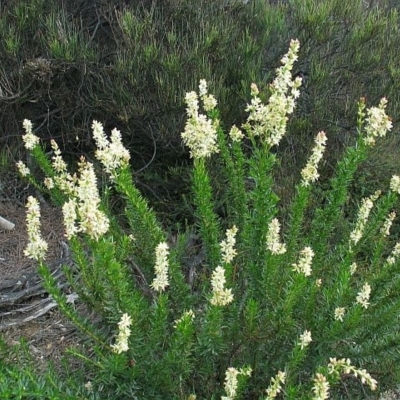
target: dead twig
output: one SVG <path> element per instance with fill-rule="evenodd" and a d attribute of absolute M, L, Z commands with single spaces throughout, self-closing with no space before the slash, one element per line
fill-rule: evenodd
<path fill-rule="evenodd" d="M 15 224 L 0 216 L 0 229 L 9 230 L 10 230 L 14 229 L 15 225 Z"/>

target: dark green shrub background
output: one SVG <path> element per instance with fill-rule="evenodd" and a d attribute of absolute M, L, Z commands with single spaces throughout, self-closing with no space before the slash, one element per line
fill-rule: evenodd
<path fill-rule="evenodd" d="M 368 105 L 376 104 L 381 96 L 389 97 L 389 112 L 396 124 L 399 95 L 400 57 L 398 53 L 399 21 L 396 2 L 352 0 L 348 1 L 330 0 L 250 1 L 247 5 L 235 0 L 205 1 L 186 0 L 96 1 L 70 0 L 66 1 L 10 0 L 1 3 L 0 32 L 0 148 L 14 148 L 17 136 L 22 134 L 22 122 L 24 118 L 32 119 L 37 134 L 46 141 L 55 137 L 62 149 L 72 156 L 91 152 L 90 126 L 93 119 L 98 119 L 109 129 L 116 127 L 123 132 L 125 143 L 130 149 L 138 183 L 147 195 L 164 210 L 177 201 L 184 189 L 185 166 L 188 158 L 180 139 L 185 117 L 183 98 L 186 91 L 196 90 L 200 78 L 205 78 L 219 102 L 223 122 L 226 126 L 243 121 L 251 82 L 257 82 L 267 97 L 268 85 L 291 38 L 299 38 L 301 50 L 295 73 L 304 77 L 304 85 L 298 107 L 287 136 L 280 146 L 283 162 L 279 179 L 283 186 L 290 186 L 299 173 L 313 138 L 319 130 L 325 130 L 329 138 L 329 156 L 322 170 L 328 174 L 342 150 L 355 136 L 356 101 L 362 96 L 366 96 Z M 398 137 L 396 127 L 390 138 L 377 149 L 368 166 L 369 175 L 354 189 L 355 193 L 369 192 L 399 168 L 397 153 Z"/>

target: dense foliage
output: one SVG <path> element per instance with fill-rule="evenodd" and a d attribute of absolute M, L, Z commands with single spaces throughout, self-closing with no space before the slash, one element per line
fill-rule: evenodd
<path fill-rule="evenodd" d="M 14 144 L 24 118 L 34 121 L 36 134 L 45 139 L 56 138 L 63 150 L 74 156 L 92 149 L 88 132 L 92 119 L 101 119 L 108 128 L 119 127 L 133 156 L 132 161 L 137 180 L 146 188 L 151 180 L 151 189 L 146 192 L 162 206 L 165 201 L 171 209 L 181 195 L 172 190 L 180 184 L 185 157 L 178 137 L 184 121 L 183 95 L 201 79 L 205 79 L 221 103 L 221 117 L 228 126 L 242 120 L 248 87 L 251 82 L 259 82 L 261 91 L 266 95 L 278 55 L 283 53 L 289 38 L 298 37 L 304 48 L 294 74 L 304 77 L 303 95 L 289 129 L 293 134 L 281 144 L 280 151 L 285 154 L 282 179 L 292 180 L 292 173 L 303 162 L 315 130 L 326 129 L 333 135 L 329 160 L 323 168 L 330 172 L 345 143 L 355 143 L 355 109 L 353 100 L 363 96 L 373 103 L 385 94 L 389 99 L 391 111 L 397 108 L 399 88 L 398 19 L 397 9 L 386 0 L 373 1 L 355 0 L 345 2 L 328 0 L 274 1 L 256 0 L 246 3 L 237 0 L 223 1 L 172 0 L 164 1 L 81 1 L 8 0 L 0 5 L 0 34 L 3 39 L 0 45 L 0 143 L 4 145 Z M 391 150 L 397 143 L 396 135 L 388 142 L 382 142 L 386 156 L 372 155 L 370 174 L 356 189 L 387 179 L 387 172 L 396 170 L 397 160 Z"/>
<path fill-rule="evenodd" d="M 26 254 L 38 260 L 47 289 L 94 350 L 89 354 L 70 351 L 83 362 L 86 376 L 64 374 L 60 380 L 54 371 L 37 376 L 27 354 L 2 345 L 0 363 L 2 395 L 12 398 L 34 398 L 42 393 L 54 399 L 63 392 L 74 398 L 221 398 L 257 399 L 277 393 L 288 399 L 308 398 L 330 388 L 332 396 L 340 397 L 339 380 L 356 399 L 361 387 L 349 377 L 355 375 L 374 390 L 377 378 L 380 390 L 398 384 L 399 310 L 398 235 L 389 236 L 400 189 L 399 167 L 395 118 L 391 137 L 380 137 L 393 125 L 385 113 L 388 96 L 388 114 L 395 116 L 399 103 L 398 15 L 396 6 L 387 1 L 292 0 L 286 1 L 196 1 L 192 0 L 86 1 L 9 0 L 0 4 L 0 145 L 11 154 L 24 125 L 28 167 L 19 163 L 19 172 L 56 204 L 63 207 L 66 231 L 76 268 L 64 270 L 73 291 L 103 320 L 100 326 L 79 315 L 56 284 L 43 259 L 47 244 L 40 237 L 39 206 L 32 197 L 28 202 L 29 243 Z M 302 49 L 295 65 L 280 73 L 287 78 L 270 83 L 290 37 L 299 37 Z M 102 125 L 91 121 L 102 120 L 106 131 L 117 126 L 109 142 Z M 70 170 L 66 167 L 82 153 L 87 157 Z M 217 108 L 207 93 L 206 81 L 218 101 Z M 161 223 L 151 204 L 168 216 Z M 14 361 L 28 359 L 25 368 L 15 368 Z M 207 146 L 195 147 L 206 137 Z M 192 93 L 200 80 L 199 95 Z M 321 162 L 327 136 L 327 153 Z"/>
<path fill-rule="evenodd" d="M 45 262 L 47 245 L 40 233 L 40 203 L 31 195 L 27 202 L 27 225 L 29 240 L 24 255 L 37 261 L 47 290 L 90 345 L 91 352 L 70 350 L 85 366 L 87 396 L 92 398 L 131 399 L 273 399 L 279 396 L 291 400 L 339 398 L 341 392 L 337 384 L 350 375 L 373 389 L 390 387 L 399 381 L 398 362 L 400 299 L 398 295 L 400 245 L 390 235 L 400 192 L 400 176 L 393 175 L 389 186 L 362 199 L 356 215 L 344 216 L 344 205 L 358 166 L 376 144 L 394 126 L 386 113 L 387 100 L 383 97 L 377 106 L 368 107 L 362 99 L 358 104 L 357 143 L 347 148 L 318 206 L 310 203 L 329 135 L 322 131 L 315 136 L 315 144 L 298 180 L 286 214 L 280 212 L 272 172 L 279 158 L 272 151 L 286 135 L 288 118 L 294 111 L 303 79 L 291 76 L 299 48 L 299 41 L 292 41 L 271 85 L 269 100 L 263 104 L 257 84 L 251 84 L 251 97 L 245 110 L 249 117 L 239 127 L 233 126 L 227 133 L 222 127 L 215 97 L 208 93 L 207 82 L 201 79 L 198 92 L 188 92 L 185 97 L 187 120 L 181 136 L 193 159 L 192 196 L 195 224 L 184 231 L 170 236 L 133 182 L 129 163 L 130 155 L 123 145 L 121 132 L 115 129 L 108 136 L 101 123 L 93 121 L 92 128 L 96 157 L 109 181 L 100 197 L 94 165 L 81 157 L 76 173 L 71 173 L 56 142 L 51 141 L 52 155 L 46 154 L 30 120 L 25 120 L 23 141 L 46 176 L 39 179 L 20 161 L 17 168 L 32 184 L 48 193 L 62 207 L 65 231 L 75 264 L 64 269 L 71 288 L 102 321 L 99 325 L 75 310 Z M 213 190 L 212 158 L 224 175 L 227 181 L 222 196 Z M 116 191 L 125 203 L 124 215 L 115 215 L 109 205 L 111 191 Z M 193 234 L 201 246 L 195 257 L 187 257 L 194 249 L 189 243 Z M 215 212 L 217 201 L 224 204 L 227 216 L 221 220 Z M 356 397 L 359 391 L 357 381 L 353 380 L 345 386 Z M 6 377 L 11 382 L 15 377 L 11 371 Z"/>

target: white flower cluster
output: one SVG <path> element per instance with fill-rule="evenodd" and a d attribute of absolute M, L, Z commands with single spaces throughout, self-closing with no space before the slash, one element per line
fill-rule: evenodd
<path fill-rule="evenodd" d="M 233 125 L 229 133 L 229 135 L 232 141 L 235 142 L 239 142 L 243 139 L 244 135 L 240 129 L 235 126 L 237 125 Z"/>
<path fill-rule="evenodd" d="M 286 251 L 286 245 L 283 243 L 281 243 L 279 235 L 280 231 L 280 224 L 277 218 L 273 218 L 270 223 L 268 229 L 266 240 L 266 242 L 268 250 L 270 250 L 272 254 L 277 255 L 284 254 Z"/>
<path fill-rule="evenodd" d="M 378 107 L 372 107 L 367 110 L 366 127 L 365 125 L 366 136 L 364 139 L 365 143 L 370 146 L 374 146 L 376 141 L 375 142 L 375 138 L 380 137 L 384 137 L 388 131 L 392 129 L 392 123 L 389 117 L 385 114 L 385 109 L 387 105 L 387 98 L 381 98 L 380 102 Z"/>
<path fill-rule="evenodd" d="M 169 285 L 168 276 L 168 270 L 169 260 L 168 262 L 169 248 L 167 242 L 162 242 L 157 245 L 155 253 L 156 257 L 155 270 L 156 275 L 151 285 L 153 289 L 159 292 L 164 290 Z"/>
<path fill-rule="evenodd" d="M 325 133 L 322 131 L 317 134 L 315 141 L 316 145 L 313 149 L 312 154 L 305 167 L 301 172 L 302 180 L 301 185 L 306 187 L 310 185 L 311 182 L 315 182 L 319 177 L 319 174 L 317 168 L 319 163 L 323 156 L 325 149 L 327 138 Z"/>
<path fill-rule="evenodd" d="M 26 149 L 28 150 L 32 150 L 35 146 L 39 144 L 39 138 L 35 135 L 33 134 L 32 129 L 32 123 L 29 119 L 24 119 L 23 123 L 23 127 L 26 133 L 26 134 L 22 136 L 23 141 Z"/>
<path fill-rule="evenodd" d="M 301 78 L 297 77 L 293 81 L 291 73 L 294 63 L 298 59 L 299 44 L 299 40 L 292 40 L 287 54 L 283 57 L 281 61 L 283 65 L 276 70 L 277 74 L 276 78 L 270 86 L 271 94 L 268 104 L 264 105 L 258 96 L 259 91 L 256 85 L 252 83 L 252 88 L 251 92 L 252 96 L 251 104 L 247 106 L 246 111 L 250 113 L 247 122 L 243 126 L 250 137 L 258 136 L 266 143 L 270 146 L 278 145 L 280 141 L 286 132 L 286 128 L 289 115 L 293 113 L 295 105 L 295 99 L 299 97 L 300 93 L 298 88 L 301 86 Z"/>
<path fill-rule="evenodd" d="M 44 181 L 45 186 L 49 189 L 56 187 L 68 196 L 69 200 L 62 207 L 66 232 L 66 237 L 71 238 L 79 232 L 87 233 L 92 239 L 98 240 L 109 229 L 109 221 L 106 215 L 98 209 L 100 202 L 100 198 L 97 186 L 97 181 L 94 170 L 93 165 L 82 158 L 79 164 L 79 178 L 76 173 L 72 176 L 67 169 L 67 165 L 61 156 L 61 152 L 56 142 L 52 139 L 51 144 L 53 152 L 52 160 L 52 164 L 55 174 L 53 177 L 46 177 Z M 32 123 L 28 120 L 24 120 L 23 124 L 27 133 L 24 139 L 26 149 L 31 149 L 38 144 L 39 139 L 32 134 Z M 28 170 L 21 161 L 17 165 L 21 173 L 26 175 Z"/>
<path fill-rule="evenodd" d="M 75 173 L 73 176 L 67 171 L 67 165 L 61 156 L 61 152 L 57 144 L 54 140 L 51 140 L 51 146 L 54 154 L 52 158 L 52 164 L 53 168 L 57 174 L 52 178 L 47 177 L 45 180 L 45 184 L 48 189 L 50 189 L 55 186 L 56 186 L 63 192 L 68 195 L 72 196 L 76 196 L 76 191 L 75 186 L 78 179 Z"/>
<path fill-rule="evenodd" d="M 206 115 L 199 113 L 199 105 L 198 96 L 195 91 L 186 93 L 185 99 L 187 106 L 186 112 L 187 110 L 188 119 L 186 123 L 184 131 L 181 135 L 185 145 L 189 147 L 191 157 L 197 159 L 209 157 L 214 153 L 218 153 L 219 151 L 217 144 L 217 132 L 212 120 L 208 119 Z M 200 95 L 203 100 L 204 109 L 207 111 L 213 108 L 213 101 L 206 95 L 206 82 L 202 80 L 199 87 L 200 89 Z"/>
<path fill-rule="evenodd" d="M 225 288 L 226 279 L 225 274 L 225 270 L 222 266 L 217 266 L 215 270 L 213 271 L 211 279 L 212 289 L 212 297 L 210 301 L 213 305 L 225 306 L 233 301 L 232 289 Z M 223 264 L 228 264 L 232 262 L 237 253 L 234 247 L 236 242 L 236 238 L 235 237 L 238 230 L 235 225 L 231 228 L 226 230 L 226 239 L 221 241 L 220 245 L 222 260 Z"/>
<path fill-rule="evenodd" d="M 306 246 L 303 250 L 300 251 L 300 256 L 299 260 L 297 264 L 296 263 L 292 264 L 293 267 L 293 271 L 295 271 L 299 273 L 303 273 L 306 276 L 310 276 L 312 271 L 311 265 L 312 263 L 312 258 L 314 257 L 314 253 L 311 247 Z"/>
<path fill-rule="evenodd" d="M 49 177 L 45 177 L 44 180 L 44 185 L 50 190 L 54 188 L 55 187 L 54 182 L 54 180 L 53 179 Z"/>
<path fill-rule="evenodd" d="M 89 382 L 86 382 L 84 386 L 86 390 L 90 393 L 93 393 L 93 386 L 91 381 L 87 381 Z"/>
<path fill-rule="evenodd" d="M 392 211 L 394 212 L 389 213 L 389 214 L 385 220 L 383 225 L 380 231 L 383 236 L 385 237 L 389 236 L 390 232 L 390 229 L 394 220 L 396 216 L 396 212 Z"/>
<path fill-rule="evenodd" d="M 61 174 L 53 179 L 59 188 L 72 197 L 65 203 L 62 208 L 64 220 L 65 233 L 68 238 L 75 236 L 79 231 L 87 234 L 93 239 L 97 240 L 108 231 L 109 225 L 109 221 L 107 217 L 98 207 L 100 203 L 100 198 L 97 186 L 97 179 L 92 164 L 81 158 L 79 165 L 79 179 L 75 174 L 73 177 L 68 173 L 60 169 Z M 56 155 L 59 161 L 61 156 Z M 60 162 L 60 168 L 63 168 Z"/>
<path fill-rule="evenodd" d="M 199 85 L 199 96 L 200 96 L 203 103 L 203 107 L 206 112 L 209 111 L 213 110 L 216 106 L 217 105 L 217 101 L 213 95 L 212 94 L 208 94 L 207 83 L 205 79 L 201 79 Z"/>
<path fill-rule="evenodd" d="M 65 236 L 69 239 L 75 236 L 80 230 L 77 224 L 78 215 L 77 214 L 77 202 L 75 198 L 73 198 L 64 203 L 62 207 L 63 219 L 64 226 L 65 230 Z"/>
<path fill-rule="evenodd" d="M 343 322 L 343 318 L 345 314 L 346 310 L 344 307 L 336 307 L 334 313 L 334 319 Z"/>
<path fill-rule="evenodd" d="M 63 173 L 67 171 L 67 165 L 63 159 L 62 160 L 61 152 L 55 140 L 51 140 L 51 144 L 53 151 L 54 155 L 52 158 L 53 162 L 52 163 L 54 170 L 58 173 Z"/>
<path fill-rule="evenodd" d="M 93 121 L 92 125 L 93 133 L 93 137 L 96 143 L 97 149 L 95 153 L 96 158 L 101 162 L 106 173 L 110 174 L 111 179 L 115 179 L 118 168 L 123 167 L 128 165 L 130 158 L 130 152 L 123 146 L 121 134 L 119 130 L 113 129 L 111 133 L 110 142 L 105 135 L 103 125 L 97 121 Z"/>
<path fill-rule="evenodd" d="M 368 308 L 369 303 L 368 301 L 370 297 L 371 292 L 371 288 L 369 284 L 367 283 L 366 282 L 363 286 L 361 291 L 357 293 L 356 302 L 366 309 L 367 308 Z"/>
<path fill-rule="evenodd" d="M 390 255 L 387 259 L 387 263 L 390 265 L 392 265 L 396 263 L 398 256 L 399 258 L 400 252 L 400 242 L 398 242 L 394 247 Z"/>
<path fill-rule="evenodd" d="M 233 298 L 232 289 L 228 289 L 224 287 L 226 282 L 225 274 L 225 270 L 221 266 L 217 266 L 215 270 L 213 271 L 211 280 L 212 288 L 212 296 L 211 301 L 210 299 L 211 304 L 219 306 L 224 306 L 232 302 Z"/>
<path fill-rule="evenodd" d="M 62 206 L 63 217 L 66 237 L 70 238 L 81 232 L 88 234 L 91 238 L 97 240 L 108 231 L 109 225 L 109 221 L 106 215 L 98 208 L 100 204 L 100 197 L 97 185 L 97 180 L 92 163 L 88 162 L 82 157 L 78 165 L 78 169 L 79 177 L 77 174 L 71 175 L 67 169 L 67 165 L 61 156 L 61 152 L 56 142 L 52 139 L 51 144 L 53 150 L 52 165 L 57 174 L 52 178 L 47 177 L 45 180 L 46 187 L 50 189 L 55 186 L 68 196 L 69 200 Z"/>
<path fill-rule="evenodd" d="M 233 259 L 236 255 L 237 253 L 234 247 L 236 242 L 236 238 L 235 237 L 238 230 L 236 226 L 234 225 L 231 229 L 227 229 L 226 234 L 226 239 L 221 242 L 220 245 L 222 256 L 222 261 L 227 264 L 229 264 Z"/>
<path fill-rule="evenodd" d="M 299 345 L 301 349 L 303 349 L 309 345 L 312 341 L 311 332 L 307 330 L 306 330 L 300 335 L 299 342 L 296 344 Z"/>
<path fill-rule="evenodd" d="M 121 318 L 120 322 L 118 323 L 119 331 L 119 332 L 116 339 L 116 343 L 110 346 L 115 353 L 120 354 L 123 352 L 125 352 L 129 349 L 128 342 L 129 337 L 131 333 L 130 327 L 132 323 L 131 317 L 126 313 L 124 313 Z"/>
<path fill-rule="evenodd" d="M 370 213 L 376 199 L 380 196 L 381 192 L 377 191 L 376 193 L 368 198 L 362 199 L 362 203 L 358 213 L 355 229 L 350 233 L 350 240 L 354 245 L 358 243 L 362 236 Z"/>
<path fill-rule="evenodd" d="M 285 372 L 279 371 L 278 372 L 276 376 L 271 378 L 270 384 L 268 388 L 266 389 L 267 397 L 265 400 L 271 400 L 277 397 L 277 396 L 282 390 L 282 386 L 285 382 L 286 376 Z"/>
<path fill-rule="evenodd" d="M 330 358 L 330 361 L 328 365 L 328 369 L 330 374 L 338 374 L 343 373 L 348 374 L 352 374 L 356 377 L 360 378 L 362 383 L 367 383 L 371 390 L 376 390 L 377 386 L 377 381 L 371 377 L 371 375 L 364 369 L 361 370 L 351 365 L 350 359 L 341 359 L 337 360 L 336 358 Z"/>
<path fill-rule="evenodd" d="M 185 311 L 182 316 L 178 319 L 174 321 L 174 326 L 175 330 L 181 323 L 185 323 L 191 322 L 194 320 L 195 316 L 194 312 L 190 309 L 189 311 Z"/>
<path fill-rule="evenodd" d="M 236 368 L 230 367 L 226 370 L 224 388 L 227 395 L 228 396 L 223 396 L 222 395 L 221 400 L 233 400 L 236 396 L 238 384 L 238 378 L 237 380 L 238 375 L 246 375 L 251 376 L 252 369 L 250 367 L 237 370 Z"/>
<path fill-rule="evenodd" d="M 93 239 L 97 240 L 108 231 L 109 225 L 109 221 L 107 217 L 98 207 L 100 203 L 100 198 L 97 186 L 97 181 L 93 165 L 82 158 L 79 164 L 79 172 L 80 176 L 76 186 L 77 204 L 77 211 L 80 218 L 80 231 L 86 233 Z"/>
<path fill-rule="evenodd" d="M 38 261 L 44 259 L 48 246 L 47 242 L 41 237 L 40 228 L 40 209 L 38 201 L 33 196 L 29 196 L 27 200 L 26 209 L 27 207 L 27 217 L 26 217 L 28 236 L 28 243 L 26 248 L 24 251 L 24 255 L 30 258 Z"/>
<path fill-rule="evenodd" d="M 329 390 L 330 386 L 329 383 L 324 375 L 320 373 L 316 373 L 314 380 L 314 384 L 313 388 L 314 396 L 311 400 L 324 400 L 329 398 Z"/>
<path fill-rule="evenodd" d="M 396 175 L 393 175 L 390 182 L 390 189 L 398 194 L 400 194 L 400 176 Z"/>
<path fill-rule="evenodd" d="M 354 275 L 354 274 L 356 271 L 358 266 L 357 266 L 356 262 L 353 262 L 350 266 L 350 274 L 353 275 Z"/>
<path fill-rule="evenodd" d="M 25 177 L 29 175 L 30 174 L 30 170 L 29 169 L 22 161 L 18 161 L 16 164 L 16 166 L 18 170 L 22 177 Z"/>

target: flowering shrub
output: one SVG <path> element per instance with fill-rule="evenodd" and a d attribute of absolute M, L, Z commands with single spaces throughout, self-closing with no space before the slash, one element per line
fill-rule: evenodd
<path fill-rule="evenodd" d="M 39 187 L 44 187 L 63 208 L 66 234 L 77 268 L 64 270 L 71 285 L 83 301 L 102 317 L 108 328 L 92 324 L 77 313 L 67 301 L 44 262 L 46 247 L 41 239 L 37 203 L 30 199 L 28 205 L 29 242 L 26 254 L 38 260 L 47 289 L 63 311 L 91 341 L 94 351 L 91 355 L 74 353 L 86 362 L 90 384 L 90 398 L 253 399 L 336 398 L 337 383 L 345 376 L 352 376 L 375 391 L 378 377 L 382 388 L 397 381 L 400 299 L 398 292 L 400 276 L 397 272 L 400 243 L 390 241 L 390 229 L 399 195 L 400 178 L 394 175 L 389 188 L 362 200 L 357 218 L 341 218 L 352 178 L 358 165 L 367 155 L 368 149 L 391 129 L 391 121 L 385 112 L 386 100 L 368 109 L 362 99 L 359 104 L 357 145 L 346 150 L 320 206 L 308 209 L 318 177 L 318 169 L 329 135 L 318 132 L 310 158 L 300 175 L 287 217 L 280 223 L 272 173 L 278 157 L 273 151 L 285 135 L 288 118 L 300 93 L 301 78 L 292 79 L 291 72 L 299 50 L 299 41 L 292 41 L 272 84 L 268 104 L 262 103 L 256 84 L 252 85 L 248 120 L 239 128 L 234 125 L 227 136 L 221 127 L 216 99 L 208 93 L 206 81 L 200 81 L 199 94 L 190 91 L 186 97 L 188 119 L 182 137 L 193 159 L 193 202 L 196 208 L 197 230 L 202 243 L 200 263 L 189 262 L 184 258 L 188 234 L 180 233 L 172 241 L 133 183 L 128 163 L 129 155 L 123 146 L 118 131 L 114 130 L 109 142 L 99 122 L 93 122 L 93 135 L 98 148 L 96 157 L 110 178 L 110 185 L 124 198 L 126 206 L 124 218 L 114 216 L 108 206 L 109 188 L 100 197 L 93 164 L 81 159 L 77 174 L 69 174 L 55 143 L 52 160 L 48 160 L 32 133 L 30 121 L 25 121 L 24 141 L 46 174 L 44 186 L 36 182 L 21 162 L 17 164 L 21 172 Z M 213 156 L 226 176 L 225 199 L 226 214 L 223 219 L 216 215 L 209 160 Z M 251 146 L 251 153 L 242 149 Z"/>

